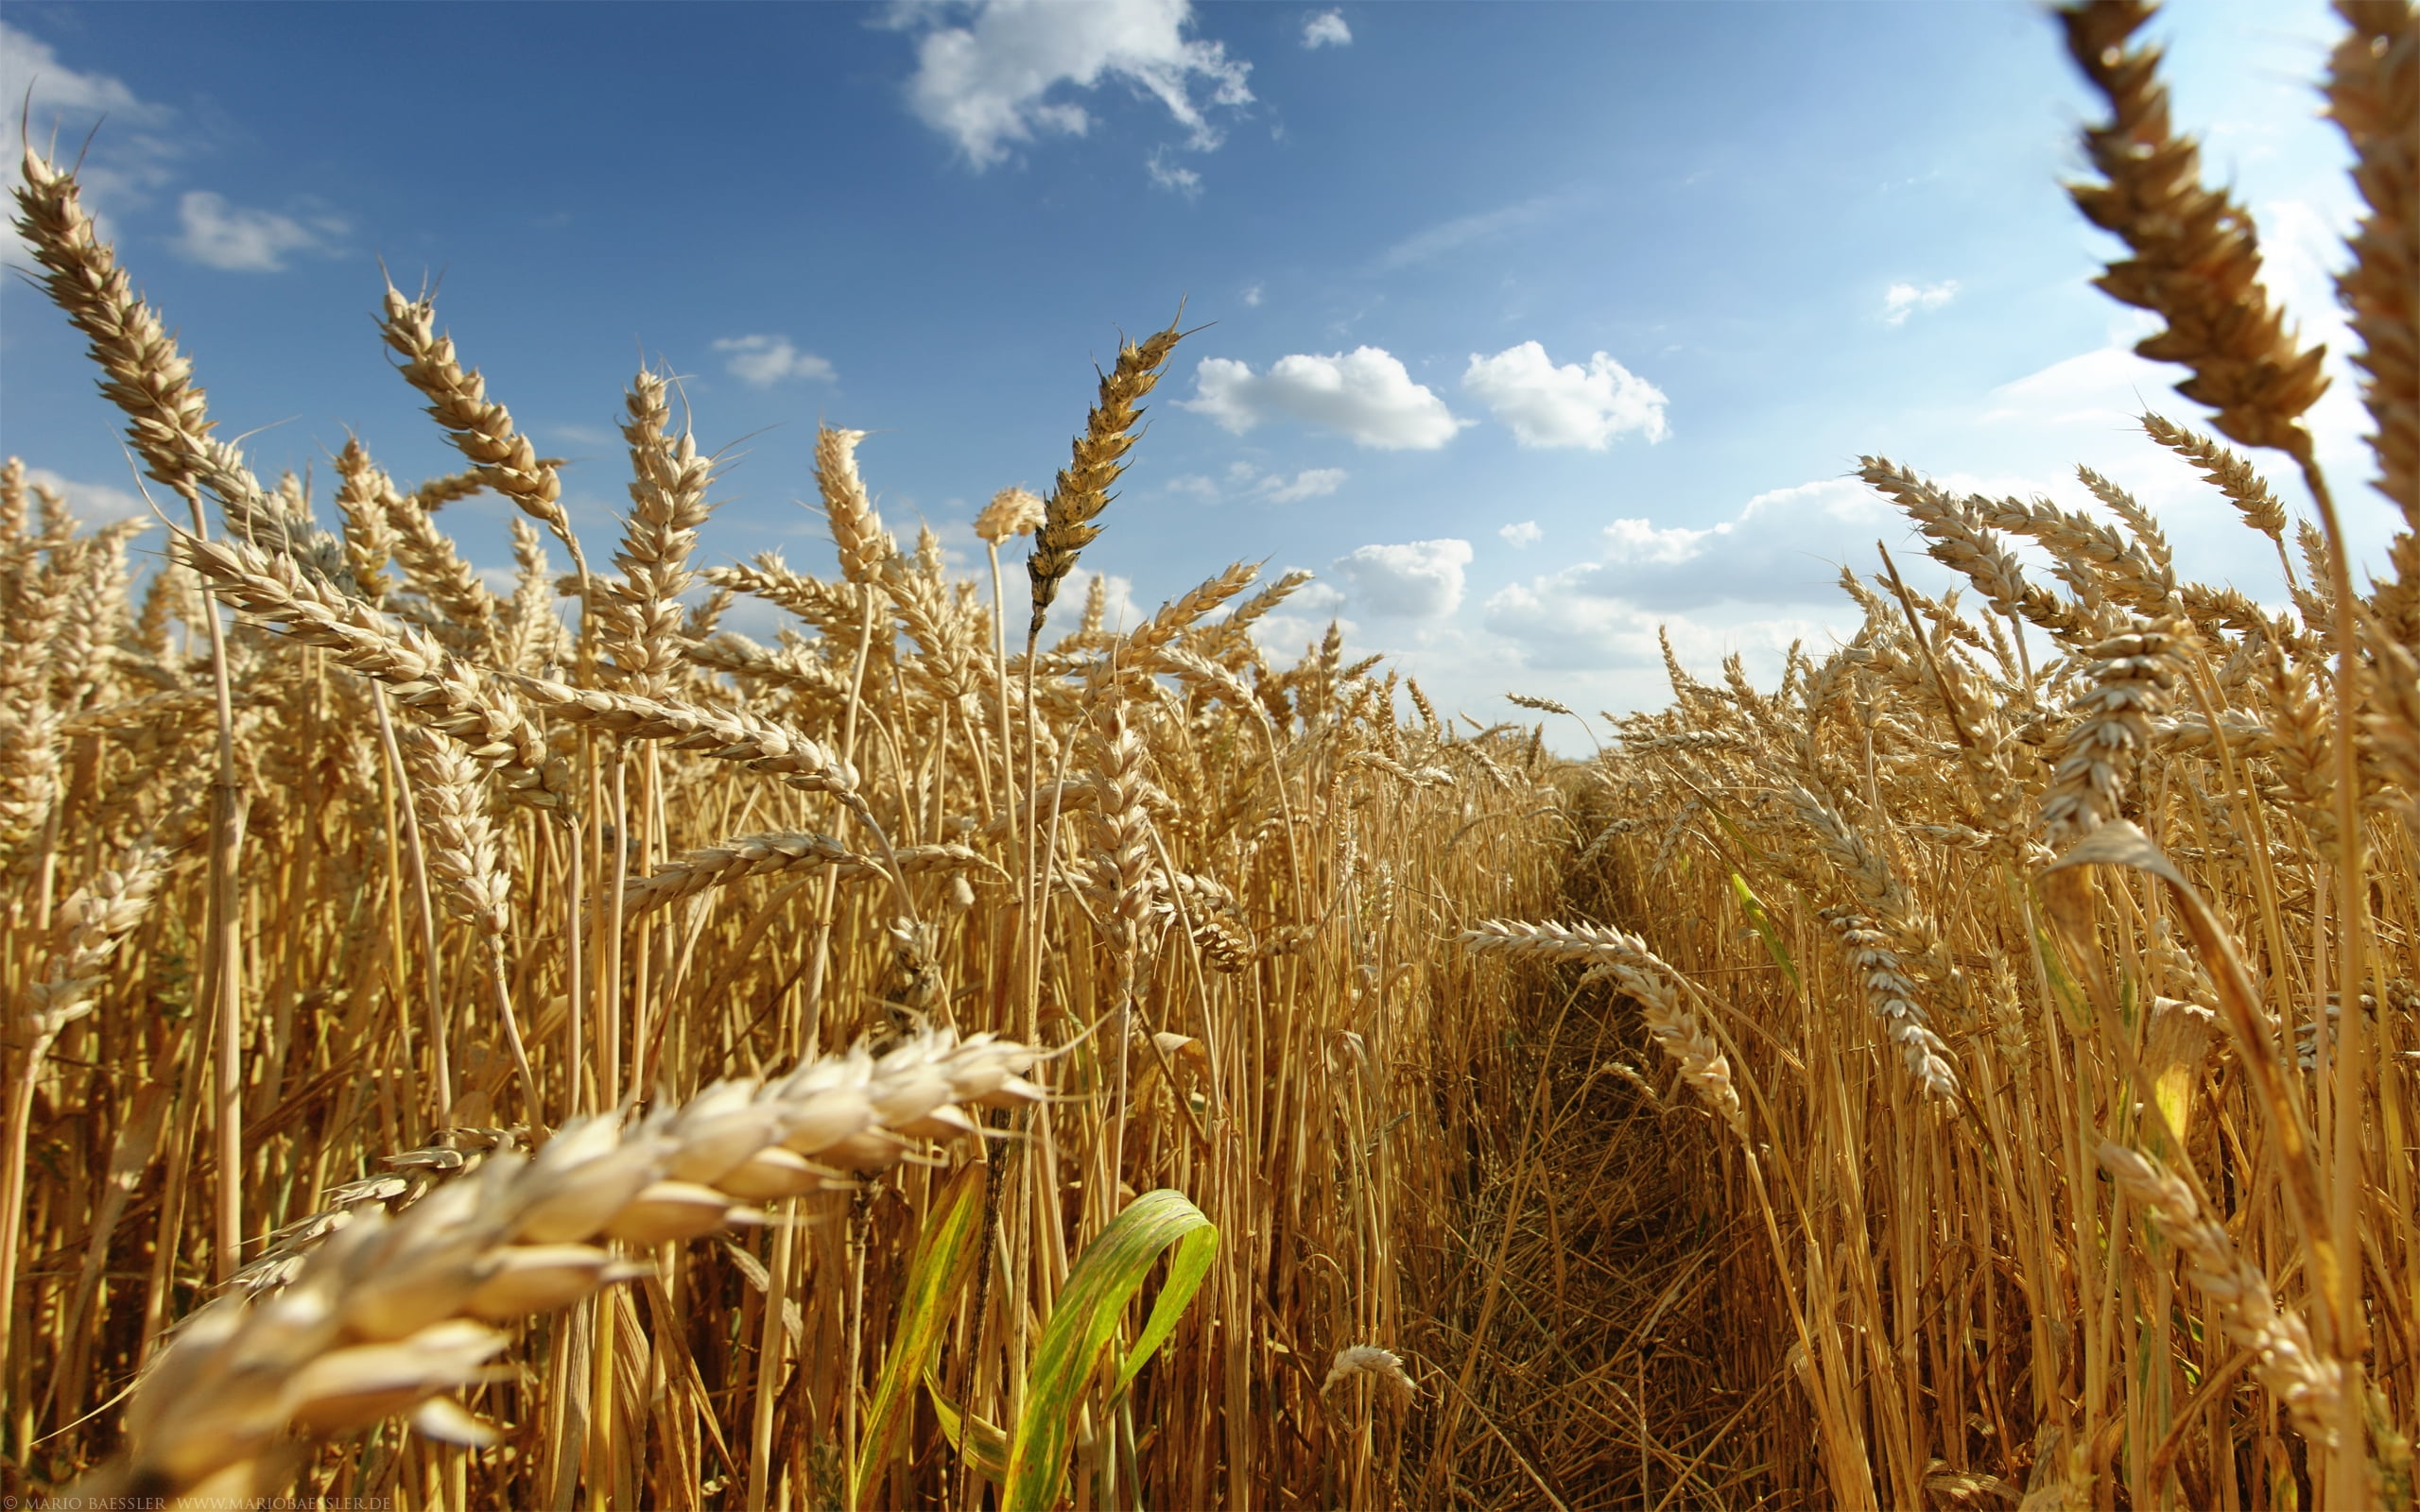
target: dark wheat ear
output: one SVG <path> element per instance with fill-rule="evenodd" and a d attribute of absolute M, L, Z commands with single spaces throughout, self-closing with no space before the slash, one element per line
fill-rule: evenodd
<path fill-rule="evenodd" d="M 2324 347 L 2300 348 L 2263 286 L 2256 232 L 2250 214 L 2227 196 L 2203 187 L 2197 144 L 2172 130 L 2167 91 L 2159 77 L 2160 51 L 2129 42 L 2154 11 L 2145 0 L 2102 0 L 2070 6 L 2060 12 L 2071 56 L 2112 110 L 2110 121 L 2083 131 L 2084 146 L 2105 182 L 2071 184 L 2071 196 L 2089 221 L 2121 237 L 2135 255 L 2110 264 L 2095 284 L 2115 299 L 2160 315 L 2168 326 L 2135 348 L 2143 357 L 2187 365 L 2194 374 L 2177 391 L 2213 409 L 2216 428 L 2243 445 L 2278 448 L 2308 467 L 2313 443 L 2300 418 L 2325 391 Z"/>
<path fill-rule="evenodd" d="M 1081 550 L 1098 537 L 1100 528 L 1091 524 L 1111 500 L 1108 490 L 1123 471 L 1123 457 L 1135 439 L 1132 430 L 1142 412 L 1136 404 L 1154 388 L 1167 357 L 1185 334 L 1173 322 L 1139 343 L 1124 342 L 1112 370 L 1100 378 L 1098 404 L 1090 410 L 1086 431 L 1074 441 L 1070 466 L 1058 473 L 1028 565 L 1032 607 L 1028 639 L 1038 637 L 1063 580 L 1075 566 Z"/>
<path fill-rule="evenodd" d="M 2352 175 L 2368 210 L 2348 241 L 2354 263 L 2337 281 L 2337 291 L 2361 346 L 2352 358 L 2365 375 L 2360 388 L 2375 427 L 2369 438 L 2379 470 L 2376 487 L 2400 508 L 2406 526 L 2389 548 L 2396 578 L 2380 589 L 2376 605 L 2394 640 L 2420 648 L 2420 11 L 2408 0 L 2339 0 L 2337 9 L 2350 28 L 2331 55 L 2326 89 L 2327 107 L 2356 153 Z"/>

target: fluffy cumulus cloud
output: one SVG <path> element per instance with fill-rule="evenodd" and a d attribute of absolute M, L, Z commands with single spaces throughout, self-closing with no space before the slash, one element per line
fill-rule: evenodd
<path fill-rule="evenodd" d="M 1660 617 L 1741 607 L 1804 606 L 1828 612 L 1841 601 L 1836 583 L 1839 564 L 1868 562 L 1875 540 L 1904 538 L 1905 523 L 1891 507 L 1854 479 L 1827 479 L 1757 494 L 1734 518 L 1701 526 L 1658 524 L 1642 518 L 1616 519 L 1600 530 L 1592 557 L 1529 582 L 1511 585 L 1487 600 L 1487 626 L 1569 665 L 1618 665 Z M 1931 563 L 1911 553 L 1902 568 L 1931 587 Z"/>
<path fill-rule="evenodd" d="M 1806 612 L 1775 616 L 1754 611 L 1680 616 L 1656 612 L 1596 593 L 1584 566 L 1501 589 L 1487 599 L 1480 613 L 1485 628 L 1512 643 L 1522 666 L 1539 671 L 1582 675 L 1628 673 L 1604 689 L 1615 706 L 1653 706 L 1668 701 L 1670 692 L 1662 676 L 1660 636 L 1668 637 L 1682 664 L 1707 675 L 1732 651 L 1744 652 L 1751 676 L 1769 685 L 1777 673 L 1782 651 L 1795 640 L 1819 646 L 1855 624 L 1856 611 L 1844 597 L 1838 606 L 1809 606 Z"/>
<path fill-rule="evenodd" d="M 832 364 L 823 357 L 799 350 L 787 337 L 764 333 L 713 340 L 711 350 L 726 353 L 726 369 L 745 383 L 757 387 L 769 387 L 789 378 L 830 383 L 838 377 Z"/>
<path fill-rule="evenodd" d="M 1512 429 L 1524 447 L 1606 449 L 1617 437 L 1636 433 L 1652 444 L 1669 435 L 1665 416 L 1667 395 L 1601 351 L 1592 353 L 1587 366 L 1552 364 L 1541 343 L 1531 339 L 1490 356 L 1472 354 L 1462 381 L 1463 388 Z"/>
<path fill-rule="evenodd" d="M 1101 581 L 1104 597 L 1103 625 L 1110 629 L 1132 628 L 1149 615 L 1136 602 L 1131 578 L 1118 575 L 1100 575 L 1078 567 L 1062 583 L 1047 616 L 1045 631 L 1046 642 L 1075 633 L 1080 629 L 1096 580 Z"/>
<path fill-rule="evenodd" d="M 1307 49 L 1349 45 L 1353 40 L 1351 30 L 1339 10 L 1331 9 L 1314 13 L 1305 18 L 1302 33 L 1302 45 Z"/>
<path fill-rule="evenodd" d="M 1432 390 L 1413 381 L 1402 363 L 1383 349 L 1365 346 L 1349 352 L 1322 355 L 1299 353 L 1283 356 L 1263 374 L 1254 374 L 1247 363 L 1228 358 L 1203 358 L 1196 371 L 1196 397 L 1179 404 L 1205 415 L 1232 432 L 1242 434 L 1272 419 L 1288 419 L 1339 431 L 1364 447 L 1391 450 L 1433 450 L 1444 446 L 1463 424 Z"/>
<path fill-rule="evenodd" d="M 1454 538 L 1388 544 L 1365 544 L 1333 562 L 1332 572 L 1347 585 L 1347 596 L 1361 610 L 1377 618 L 1439 619 L 1455 613 L 1465 595 L 1464 569 L 1473 558 L 1471 542 Z"/>
<path fill-rule="evenodd" d="M 1960 284 L 1955 279 L 1928 284 L 1895 283 L 1889 286 L 1884 297 L 1882 317 L 1886 324 L 1896 326 L 1904 324 L 1911 315 L 1935 311 L 1951 302 L 1959 292 Z"/>
<path fill-rule="evenodd" d="M 1590 563 L 1525 582 L 1510 584 L 1489 596 L 1482 607 L 1481 619 L 1487 629 L 1514 643 L 1523 665 L 1542 670 L 1569 671 L 1634 668 L 1651 664 L 1659 656 L 1655 617 L 1627 603 L 1592 592 Z"/>
<path fill-rule="evenodd" d="M 1543 530 L 1534 520 L 1504 524 L 1497 532 L 1500 538 L 1517 549 L 1524 549 L 1538 542 L 1543 537 Z"/>
<path fill-rule="evenodd" d="M 1201 151 L 1216 147 L 1221 137 L 1215 114 L 1251 103 L 1247 62 L 1228 58 L 1221 43 L 1185 36 L 1193 19 L 1189 0 L 1103 0 L 1076 6 L 1043 0 L 978 0 L 962 25 L 931 26 L 917 41 L 917 68 L 906 86 L 908 104 L 919 118 L 952 140 L 969 163 L 979 170 L 1006 160 L 1012 147 L 1045 135 L 1083 135 L 1093 119 L 1070 94 L 1116 81 L 1155 98 L 1185 131 L 1187 145 Z M 920 9 L 908 13 L 912 19 L 933 13 Z"/>
<path fill-rule="evenodd" d="M 349 226 L 341 217 L 323 214 L 302 218 L 268 211 L 233 205 L 218 193 L 193 190 L 182 195 L 179 202 L 181 231 L 173 245 L 186 259 L 225 271 L 270 272 L 283 270 L 293 253 L 329 253 Z"/>

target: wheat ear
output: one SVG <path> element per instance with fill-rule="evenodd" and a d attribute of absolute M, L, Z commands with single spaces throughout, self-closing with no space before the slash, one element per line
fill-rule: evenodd
<path fill-rule="evenodd" d="M 2089 647 L 2090 685 L 2070 706 L 2080 719 L 2070 730 L 2039 810 L 2048 843 L 2055 847 L 2118 816 L 2131 767 L 2150 747 L 2153 721 L 2165 713 L 2178 679 L 2181 645 L 2177 626 L 2171 621 L 2138 621 L 2131 630 Z"/>
<path fill-rule="evenodd" d="M 2136 345 L 2139 355 L 2189 366 L 2194 373 L 2178 391 L 2213 409 L 2218 429 L 2244 445 L 2275 447 L 2308 463 L 2311 439 L 2298 419 L 2325 391 L 2324 348 L 2299 349 L 2261 284 L 2257 236 L 2250 215 L 2227 196 L 2202 187 L 2198 146 L 2172 130 L 2158 49 L 2128 44 L 2154 9 L 2146 0 L 2104 0 L 2067 7 L 2061 12 L 2072 59 L 2112 108 L 2109 123 L 2084 132 L 2085 150 L 2105 182 L 2071 186 L 2072 198 L 2088 220 L 2124 238 L 2135 256 L 2110 265 L 2095 284 L 2115 300 L 2160 314 L 2168 328 Z"/>
<path fill-rule="evenodd" d="M 2338 292 L 2363 347 L 2353 358 L 2366 372 L 2362 395 L 2377 429 L 2370 438 L 2381 470 L 2377 487 L 2402 510 L 2409 532 L 2420 533 L 2420 10 L 2407 0 L 2340 0 L 2336 9 L 2351 28 L 2331 55 L 2326 89 L 2329 110 L 2357 153 L 2353 176 L 2368 209 L 2349 242 L 2355 263 L 2338 281 Z M 2413 546 L 2404 579 L 2420 592 L 2420 546 Z"/>
<path fill-rule="evenodd" d="M 645 878 L 629 884 L 623 897 L 626 915 L 646 912 L 749 877 L 829 867 L 837 877 L 889 876 L 886 862 L 852 851 L 836 839 L 820 833 L 800 832 L 747 835 L 690 851 Z M 895 863 L 902 874 L 935 871 L 997 870 L 996 867 L 968 848 L 959 844 L 908 845 L 896 849 Z"/>
<path fill-rule="evenodd" d="M 816 448 L 816 475 L 845 580 L 859 587 L 879 582 L 884 564 L 898 555 L 897 543 L 886 531 L 865 488 L 854 454 L 867 432 L 826 426 L 819 430 Z"/>
<path fill-rule="evenodd" d="M 1023 1075 L 1039 1053 L 1011 1041 L 940 1031 L 921 1035 L 877 1058 L 861 1049 L 811 1061 L 777 1082 L 725 1082 L 632 1125 L 599 1116 L 567 1125 L 532 1157 L 499 1151 L 464 1177 L 440 1184 L 397 1217 L 371 1206 L 350 1208 L 297 1266 L 290 1283 L 257 1303 L 233 1295 L 192 1317 L 137 1386 L 125 1418 L 125 1450 L 79 1495 L 261 1494 L 288 1437 L 352 1434 L 408 1411 L 424 1433 L 476 1443 L 493 1435 L 452 1404 L 431 1409 L 430 1399 L 479 1380 L 510 1341 L 493 1325 L 571 1305 L 603 1285 L 645 1272 L 616 1260 L 607 1242 L 650 1246 L 701 1237 L 749 1214 L 754 1204 L 818 1190 L 845 1169 L 887 1169 L 921 1139 L 954 1139 L 977 1132 L 965 1107 L 1019 1107 L 1042 1096 Z"/>
<path fill-rule="evenodd" d="M 1113 369 L 1099 380 L 1098 404 L 1089 411 L 1086 431 L 1074 441 L 1070 466 L 1059 472 L 1028 563 L 1032 606 L 1028 638 L 1038 637 L 1063 578 L 1073 569 L 1082 549 L 1098 538 L 1100 528 L 1091 524 L 1110 503 L 1110 490 L 1123 471 L 1123 457 L 1135 439 L 1132 430 L 1141 414 L 1137 403 L 1151 391 L 1169 354 L 1184 334 L 1174 323 L 1139 343 L 1124 342 Z"/>
<path fill-rule="evenodd" d="M 129 438 L 151 477 L 189 497 L 213 466 L 205 393 L 191 381 L 192 366 L 148 304 L 138 295 L 80 202 L 80 187 L 73 172 L 54 165 L 28 146 L 24 152 L 15 227 L 43 269 L 40 279 L 47 294 L 90 343 L 90 354 L 103 370 L 102 392 L 129 417 Z"/>
<path fill-rule="evenodd" d="M 2195 1284 L 2220 1307 L 2225 1332 L 2256 1355 L 2256 1374 L 2290 1412 L 2298 1430 L 2317 1445 L 2335 1442 L 2334 1419 L 2342 1379 L 2341 1365 L 2316 1352 L 2302 1316 L 2277 1309 L 2267 1277 L 2237 1255 L 2224 1227 L 2204 1214 L 2189 1185 L 2156 1160 L 2105 1142 L 2099 1148 L 2100 1160 L 2130 1200 L 2145 1210 L 2163 1235 L 2182 1253 Z"/>
<path fill-rule="evenodd" d="M 666 741 L 674 749 L 698 751 L 712 758 L 735 762 L 803 790 L 855 798 L 858 781 L 856 769 L 821 743 L 763 717 L 737 709 L 715 709 L 600 690 L 581 689 L 546 678 L 520 676 L 510 680 L 565 721 L 636 740 Z"/>
<path fill-rule="evenodd" d="M 462 368 L 450 337 L 436 333 L 433 300 L 409 300 L 390 284 L 386 290 L 381 323 L 382 337 L 403 359 L 401 374 L 430 401 L 428 411 L 474 467 L 478 483 L 502 494 L 557 536 L 579 563 L 584 561 L 561 498 L 561 479 L 552 459 L 539 457 L 527 438 L 518 433 L 508 408 L 488 399 L 480 372 Z"/>
<path fill-rule="evenodd" d="M 394 625 L 370 607 L 310 578 L 289 560 L 238 541 L 210 541 L 181 534 L 176 544 L 182 562 L 200 575 L 232 605 L 268 623 L 292 639 L 332 651 L 337 662 L 385 684 L 427 725 L 462 742 L 480 762 L 502 775 L 512 800 L 539 808 L 560 808 L 569 801 L 570 784 L 565 762 L 549 754 L 544 737 L 504 689 L 447 654 L 415 627 Z"/>
<path fill-rule="evenodd" d="M 973 527 L 978 538 L 994 546 L 1011 538 L 1032 532 L 1046 519 L 1046 507 L 1043 499 L 1021 487 L 1011 487 L 998 491 L 977 515 Z"/>
<path fill-rule="evenodd" d="M 1474 954 L 1578 962 L 1605 969 L 1622 989 L 1640 1003 L 1651 1036 L 1679 1063 L 1684 1077 L 1735 1133 L 1745 1140 L 1747 1125 L 1727 1057 L 1681 994 L 1681 974 L 1649 950 L 1640 938 L 1610 926 L 1576 923 L 1487 920 L 1457 936 L 1461 948 Z"/>

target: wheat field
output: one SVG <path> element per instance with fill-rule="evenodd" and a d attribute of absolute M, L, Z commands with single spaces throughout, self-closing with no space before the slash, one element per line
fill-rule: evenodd
<path fill-rule="evenodd" d="M 56 157 L 28 149 L 14 199 L 42 288 L 88 343 L 158 517 L 89 526 L 14 458 L 0 472 L 0 1004 L 7 1007 L 0 1266 L 4 1490 L 98 1504 L 825 1508 L 1595 1507 L 2412 1508 L 2420 1388 L 2420 25 L 2408 0 L 2351 0 L 2321 90 L 2354 148 L 2365 211 L 2343 274 L 2377 490 L 2404 517 L 2383 575 L 2362 582 L 2305 418 L 2326 380 L 2263 284 L 2256 232 L 2171 121 L 2142 4 L 2061 11 L 2068 49 L 2108 111 L 2085 131 L 2077 208 L 2127 245 L 2100 286 L 2164 323 L 2140 351 L 2190 369 L 2180 409 L 2122 442 L 2177 455 L 2275 548 L 2276 580 L 2243 590 L 2182 580 L 2157 519 L 2088 466 L 2098 513 L 1957 492 L 1882 456 L 1858 469 L 1962 588 L 1917 593 L 1887 551 L 1840 582 L 1862 623 L 1759 691 L 1734 658 L 1709 681 L 1670 656 L 1670 706 L 1597 720 L 1524 693 L 1505 724 L 1455 718 L 1339 636 L 1274 657 L 1253 630 L 1307 579 L 1233 564 L 1129 628 L 1110 626 L 1098 575 L 1073 634 L 1044 630 L 1080 558 L 1115 549 L 1115 489 L 1181 326 L 1122 343 L 1047 497 L 1004 489 L 977 519 L 989 570 L 953 580 L 930 531 L 905 544 L 883 523 L 847 428 L 820 431 L 814 483 L 834 561 L 709 564 L 715 476 L 670 375 L 643 369 L 624 387 L 629 512 L 600 562 L 563 508 L 562 462 L 539 455 L 424 297 L 386 289 L 379 334 L 463 468 L 406 485 L 354 438 L 314 481 L 255 474 Z M 483 490 L 513 505 L 514 589 L 492 590 L 441 519 Z M 743 594 L 782 612 L 771 644 L 721 627 Z M 1585 762 L 1548 749 L 1575 720 L 1604 745 Z"/>

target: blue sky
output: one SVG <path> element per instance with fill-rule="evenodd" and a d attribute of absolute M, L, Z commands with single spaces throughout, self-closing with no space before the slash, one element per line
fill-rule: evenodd
<path fill-rule="evenodd" d="M 1011 482 L 1046 490 L 1121 331 L 1211 322 L 1179 348 L 1089 567 L 1105 572 L 1129 620 L 1239 557 L 1321 575 L 1270 633 L 1286 655 L 1340 615 L 1354 645 L 1393 653 L 1446 706 L 1500 718 L 1508 688 L 1615 711 L 1665 701 L 1656 627 L 1703 670 L 1734 649 L 1768 682 L 1786 645 L 1854 624 L 1831 578 L 1909 533 L 1845 474 L 1870 451 L 1968 486 L 2084 501 L 2071 468 L 2087 461 L 2161 509 L 2187 569 L 2276 601 L 2273 557 L 2126 419 L 2145 404 L 2199 424 L 2167 369 L 2125 351 L 2145 328 L 2086 284 L 2109 247 L 2065 201 L 2087 100 L 2045 14 L 2027 4 L 1288 5 L 993 2 L 919 5 L 10 5 L 0 26 L 0 87 L 73 143 L 104 115 L 87 178 L 124 259 L 182 335 L 219 420 L 265 472 L 325 464 L 351 428 L 400 477 L 456 466 L 375 337 L 380 258 L 408 288 L 441 276 L 440 319 L 543 449 L 573 458 L 566 488 L 583 533 L 608 540 L 624 473 L 614 427 L 622 386 L 642 360 L 683 373 L 701 445 L 731 450 L 709 559 L 781 547 L 800 566 L 830 570 L 809 462 L 818 420 L 872 431 L 859 458 L 895 532 L 927 520 L 971 566 L 973 511 Z M 2260 220 L 2276 286 L 2340 372 L 2315 427 L 2369 560 L 2388 537 L 2326 278 L 2355 211 L 2342 145 L 2311 91 L 2335 25 L 2317 2 L 2205 3 L 2166 15 L 2178 114 Z M 16 277 L 0 289 L 0 442 L 104 515 L 133 506 L 117 428 L 65 323 Z M 503 507 L 473 500 L 443 516 L 483 562 L 505 565 Z"/>

